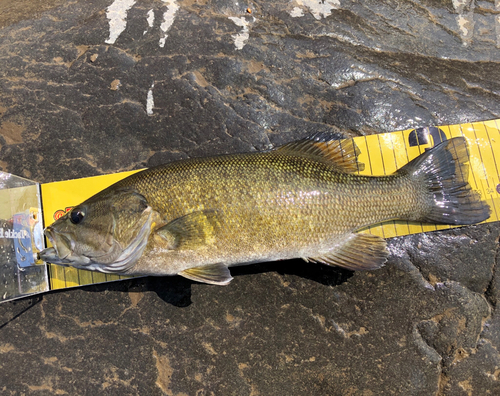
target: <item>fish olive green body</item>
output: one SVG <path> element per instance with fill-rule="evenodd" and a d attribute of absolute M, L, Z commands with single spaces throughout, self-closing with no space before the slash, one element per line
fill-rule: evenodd
<path fill-rule="evenodd" d="M 319 134 L 268 152 L 228 155 L 184 160 L 141 171 L 111 186 L 84 202 L 45 230 L 54 247 L 40 253 L 43 260 L 81 268 L 121 274 L 170 275 L 178 274 L 202 282 L 225 285 L 232 279 L 227 267 L 258 262 L 297 258 L 358 270 L 379 268 L 388 256 L 384 239 L 361 231 L 368 226 L 388 220 L 407 220 L 451 224 L 472 224 L 485 220 L 489 215 L 489 208 L 469 186 L 466 144 L 463 138 L 451 139 L 431 149 L 391 175 L 376 177 L 359 175 L 363 165 L 357 161 L 358 150 L 351 139 L 331 140 Z"/>

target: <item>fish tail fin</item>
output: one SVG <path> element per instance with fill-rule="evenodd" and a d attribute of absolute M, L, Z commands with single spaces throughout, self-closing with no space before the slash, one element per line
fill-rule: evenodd
<path fill-rule="evenodd" d="M 489 218 L 491 210 L 476 191 L 473 191 L 468 181 L 469 172 L 467 146 L 465 138 L 461 137 L 456 137 L 439 144 L 413 160 L 397 172 L 403 175 L 408 175 L 416 185 L 420 195 L 422 194 L 419 207 L 409 220 L 433 223 L 460 225 L 467 225 L 481 222 Z"/>

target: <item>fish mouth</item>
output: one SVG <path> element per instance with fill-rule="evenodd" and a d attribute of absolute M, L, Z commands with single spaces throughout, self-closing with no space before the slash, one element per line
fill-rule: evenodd
<path fill-rule="evenodd" d="M 39 258 L 43 261 L 61 265 L 70 265 L 77 261 L 82 261 L 82 257 L 73 257 L 73 245 L 70 239 L 64 235 L 56 232 L 55 230 L 48 226 L 44 231 L 45 235 L 53 246 L 45 249 L 38 254 Z"/>
<path fill-rule="evenodd" d="M 67 237 L 62 234 L 58 233 L 50 227 L 47 227 L 44 232 L 47 237 L 53 246 L 59 259 L 63 260 L 69 256 L 72 252 L 72 245 L 71 241 Z"/>
<path fill-rule="evenodd" d="M 51 247 L 43 250 L 38 253 L 38 259 L 43 261 L 47 263 L 51 263 L 66 266 L 70 265 L 69 264 L 61 262 L 59 257 L 55 248 Z"/>

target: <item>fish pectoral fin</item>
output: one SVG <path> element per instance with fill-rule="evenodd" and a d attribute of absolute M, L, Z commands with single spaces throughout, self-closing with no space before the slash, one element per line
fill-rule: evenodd
<path fill-rule="evenodd" d="M 225 285 L 229 284 L 232 279 L 230 272 L 227 266 L 220 263 L 215 264 L 192 268 L 181 271 L 178 275 L 180 275 L 188 279 L 199 282 L 204 283 L 216 285 Z"/>
<path fill-rule="evenodd" d="M 347 139 L 334 135 L 322 133 L 318 133 L 304 139 L 287 144 L 278 148 L 277 152 L 288 152 L 293 155 L 306 156 L 312 159 L 330 164 L 339 172 L 348 173 L 354 173 L 365 169 L 364 163 L 358 162 L 358 156 L 361 152 L 352 139 Z"/>
<path fill-rule="evenodd" d="M 358 234 L 352 233 L 340 241 L 338 245 L 325 254 L 315 257 L 310 257 L 309 260 L 322 263 L 329 265 L 334 265 L 352 270 L 371 270 L 379 268 L 386 262 L 388 254 L 386 246 L 386 242 L 383 238 L 369 234 Z"/>
<path fill-rule="evenodd" d="M 214 243 L 216 239 L 215 235 L 217 230 L 220 226 L 220 222 L 218 218 L 218 212 L 215 210 L 204 210 L 191 213 L 176 219 L 170 222 L 162 227 L 155 230 L 155 235 L 161 237 L 165 247 L 172 250 L 189 249 L 195 249 L 204 246 L 210 245 Z"/>

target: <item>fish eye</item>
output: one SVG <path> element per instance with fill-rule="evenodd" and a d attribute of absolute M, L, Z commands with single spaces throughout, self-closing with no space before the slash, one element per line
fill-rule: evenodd
<path fill-rule="evenodd" d="M 70 220 L 73 224 L 77 224 L 81 222 L 83 219 L 85 215 L 85 213 L 82 209 L 78 209 L 76 208 L 72 210 L 69 216 Z"/>

